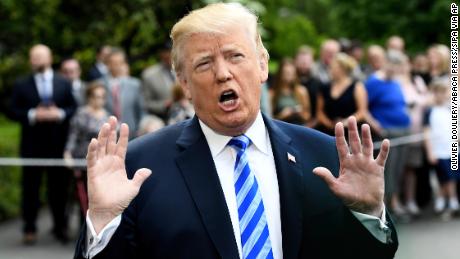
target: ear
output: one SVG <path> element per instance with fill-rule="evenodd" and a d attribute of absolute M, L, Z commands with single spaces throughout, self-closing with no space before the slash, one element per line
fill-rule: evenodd
<path fill-rule="evenodd" d="M 190 92 L 190 87 L 187 80 L 183 74 L 182 73 L 178 73 L 180 74 L 177 74 L 177 78 L 180 85 L 184 93 L 185 97 L 189 100 L 193 99 L 192 98 L 191 91 Z"/>
<path fill-rule="evenodd" d="M 262 54 L 259 60 L 260 72 L 260 79 L 261 83 L 265 83 L 267 81 L 268 77 L 268 58 L 263 55 Z"/>

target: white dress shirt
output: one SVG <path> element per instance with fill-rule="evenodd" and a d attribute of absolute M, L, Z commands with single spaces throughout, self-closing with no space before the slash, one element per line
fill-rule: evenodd
<path fill-rule="evenodd" d="M 48 68 L 44 72 L 40 73 L 36 73 L 34 76 L 35 83 L 37 87 L 37 91 L 38 91 L 40 97 L 43 98 L 43 96 L 45 96 L 49 98 L 51 98 L 53 93 L 53 70 Z"/>
<path fill-rule="evenodd" d="M 269 135 L 260 112 L 255 121 L 245 134 L 251 140 L 251 144 L 246 150 L 250 168 L 254 174 L 258 182 L 264 205 L 273 255 L 275 259 L 283 259 L 279 191 L 275 164 Z M 208 143 L 223 191 L 232 224 L 240 258 L 242 254 L 242 248 L 240 235 L 238 210 L 234 185 L 234 174 L 233 170 L 236 158 L 236 153 L 234 149 L 226 145 L 232 137 L 221 135 L 215 132 L 200 120 L 199 122 L 202 130 Z M 91 258 L 101 251 L 107 244 L 121 221 L 121 215 L 115 218 L 97 235 L 88 214 L 86 218 L 87 224 L 87 250 L 85 254 L 87 257 Z M 388 237 L 388 227 L 386 226 L 385 211 L 384 211 L 381 219 L 376 217 L 351 211 L 357 218 L 373 235 L 383 243 L 387 243 Z"/>
<path fill-rule="evenodd" d="M 273 255 L 275 259 L 282 258 L 282 240 L 280 210 L 279 190 L 275 164 L 270 139 L 260 112 L 255 121 L 245 134 L 251 140 L 251 144 L 246 150 L 249 166 L 254 174 L 258 183 L 264 206 L 269 232 L 269 237 L 271 242 Z M 200 120 L 200 125 L 208 143 L 216 168 L 219 179 L 222 187 L 229 212 L 239 252 L 240 258 L 242 257 L 242 250 L 240 229 L 239 224 L 238 209 L 234 185 L 234 166 L 236 159 L 236 151 L 231 147 L 227 145 L 232 137 L 218 134 Z"/>

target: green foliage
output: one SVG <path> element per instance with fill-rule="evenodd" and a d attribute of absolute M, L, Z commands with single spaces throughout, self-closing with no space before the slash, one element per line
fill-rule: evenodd
<path fill-rule="evenodd" d="M 269 33 L 268 39 L 266 40 L 268 49 L 270 49 L 271 58 L 279 59 L 286 56 L 294 56 L 299 46 L 307 44 L 313 47 L 318 47 L 320 43 L 321 38 L 317 33 L 313 25 L 309 19 L 299 14 L 285 16 L 278 16 L 274 17 L 265 25 L 266 29 Z"/>
<path fill-rule="evenodd" d="M 405 39 L 407 48 L 410 53 L 422 51 L 426 49 L 430 44 L 437 43 L 442 43 L 447 44 L 449 40 L 450 5 L 451 1 L 445 0 L 439 0 L 435 1 L 427 0 L 408 0 L 404 1 L 394 0 L 379 1 L 365 0 L 350 0 L 344 1 L 336 0 L 331 3 L 330 19 L 334 24 L 328 32 L 329 35 L 336 37 L 347 37 L 359 39 L 365 42 L 379 42 L 383 45 L 388 37 L 395 34 L 400 35 Z"/>
<path fill-rule="evenodd" d="M 19 167 L 6 167 L 0 166 L 0 222 L 11 217 L 18 215 L 20 202 L 20 180 L 21 176 Z M 20 133 L 19 125 L 8 120 L 1 116 L 0 117 L 0 139 L 0 157 L 15 157 L 18 155 L 19 137 L 19 131 Z"/>

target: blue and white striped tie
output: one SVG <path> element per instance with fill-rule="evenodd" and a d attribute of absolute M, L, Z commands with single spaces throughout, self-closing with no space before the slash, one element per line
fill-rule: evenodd
<path fill-rule="evenodd" d="M 273 254 L 269 234 L 267 220 L 265 215 L 263 202 L 256 178 L 250 169 L 247 156 L 245 152 L 247 148 L 251 143 L 250 139 L 246 135 L 241 135 L 231 139 L 227 144 L 236 150 L 237 154 L 234 170 L 235 191 L 237 200 L 239 221 L 241 237 L 241 242 L 243 255 L 243 259 L 264 258 L 273 258 Z"/>

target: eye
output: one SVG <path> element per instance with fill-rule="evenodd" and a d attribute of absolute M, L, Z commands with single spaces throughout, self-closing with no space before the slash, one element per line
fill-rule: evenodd
<path fill-rule="evenodd" d="M 207 70 L 210 66 L 210 61 L 204 61 L 199 63 L 195 66 L 195 70 L 202 71 Z"/>
<path fill-rule="evenodd" d="M 235 53 L 230 56 L 230 57 L 232 61 L 239 61 L 243 59 L 244 57 L 244 55 L 240 53 Z"/>

